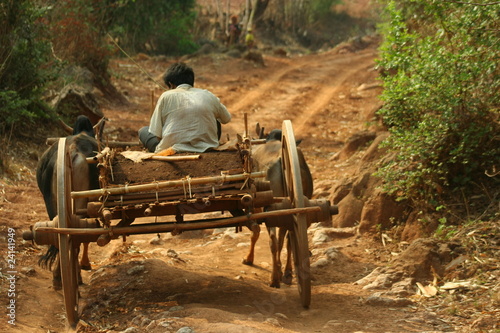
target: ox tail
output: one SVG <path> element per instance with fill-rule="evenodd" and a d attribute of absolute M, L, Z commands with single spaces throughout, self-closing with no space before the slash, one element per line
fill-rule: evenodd
<path fill-rule="evenodd" d="M 52 266 L 55 261 L 57 257 L 58 252 L 58 248 L 52 245 L 51 245 L 47 251 L 44 255 L 39 258 L 38 264 L 43 268 L 47 268 L 51 270 L 52 270 Z"/>

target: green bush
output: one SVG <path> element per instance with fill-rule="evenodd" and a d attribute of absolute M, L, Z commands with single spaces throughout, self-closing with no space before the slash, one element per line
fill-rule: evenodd
<path fill-rule="evenodd" d="M 173 1 L 155 0 L 151 0 L 147 2 L 142 1 L 124 0 L 121 4 L 112 11 L 110 18 L 110 30 L 113 37 L 118 39 L 122 47 L 131 52 L 146 52 L 156 54 L 176 55 L 190 53 L 194 51 L 196 47 L 192 39 L 191 30 L 195 20 L 195 14 L 193 10 L 195 4 L 195 0 L 179 0 Z"/>
<path fill-rule="evenodd" d="M 107 39 L 109 30 L 116 32 L 120 41 L 135 51 L 144 51 L 147 45 L 151 45 L 156 53 L 180 54 L 192 52 L 195 48 L 189 32 L 195 17 L 192 11 L 195 0 L 181 0 L 173 1 L 153 0 L 148 2 L 131 0 L 92 0 L 50 1 L 50 7 L 45 1 L 21 0 L 5 0 L 0 3 L 0 19 L 2 23 L 0 30 L 0 135 L 11 131 L 15 123 L 31 124 L 42 118 L 49 118 L 55 115 L 42 101 L 42 94 L 46 84 L 53 81 L 57 74 L 57 69 L 69 64 L 85 67 L 94 74 L 94 84 L 107 95 L 112 95 L 117 92 L 111 86 L 108 70 L 108 63 L 114 47 Z"/>
<path fill-rule="evenodd" d="M 391 132 L 387 145 L 396 152 L 396 158 L 380 168 L 378 174 L 386 180 L 385 190 L 402 198 L 426 201 L 434 206 L 438 203 L 444 190 L 465 189 L 474 182 L 480 183 L 485 176 L 485 171 L 500 166 L 500 128 L 499 124 L 500 104 L 500 64 L 499 60 L 500 44 L 498 32 L 500 28 L 500 12 L 497 5 L 477 6 L 460 3 L 422 0 L 405 0 L 401 1 L 383 1 L 386 5 L 386 22 L 381 28 L 384 37 L 379 64 L 383 70 L 384 92 L 382 96 L 385 104 L 379 113 Z"/>
<path fill-rule="evenodd" d="M 332 7 L 337 4 L 341 3 L 341 1 L 339 0 L 313 0 L 310 4 L 310 20 L 311 22 L 315 22 L 315 21 L 327 18 L 332 14 Z"/>
<path fill-rule="evenodd" d="M 0 30 L 0 42 L 2 46 L 0 50 L 0 123 L 0 134 L 5 133 L 5 131 L 18 122 L 30 123 L 46 116 L 46 107 L 39 101 L 43 90 L 44 84 L 51 78 L 52 70 L 47 64 L 51 54 L 50 46 L 44 38 L 46 34 L 46 27 L 42 19 L 45 12 L 44 8 L 37 8 L 29 0 L 17 0 L 15 1 L 5 1 L 0 4 L 0 20 L 3 26 Z"/>
<path fill-rule="evenodd" d="M 0 91 L 0 107 L 2 111 L 0 115 L 0 119 L 4 125 L 8 126 L 18 122 L 25 119 L 29 119 L 36 118 L 36 114 L 28 110 L 33 101 L 21 97 L 17 92 L 13 91 Z M 2 130 L 3 131 L 7 130 L 4 127 Z"/>

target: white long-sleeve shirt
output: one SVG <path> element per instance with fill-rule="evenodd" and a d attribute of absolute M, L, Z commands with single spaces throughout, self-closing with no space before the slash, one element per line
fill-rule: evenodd
<path fill-rule="evenodd" d="M 231 120 L 231 116 L 227 109 L 220 101 L 217 97 L 207 90 L 195 88 L 187 84 L 182 84 L 172 90 L 168 90 L 161 95 L 157 103 L 153 114 L 150 121 L 149 132 L 160 138 L 160 142 L 156 148 L 155 153 L 170 147 L 179 152 L 203 152 L 211 148 L 215 148 L 219 145 L 217 133 L 217 127 L 216 120 L 223 124 L 227 123 Z"/>

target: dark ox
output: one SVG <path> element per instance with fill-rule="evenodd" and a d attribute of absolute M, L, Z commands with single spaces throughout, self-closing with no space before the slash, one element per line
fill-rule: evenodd
<path fill-rule="evenodd" d="M 271 184 L 271 189 L 275 197 L 281 197 L 285 196 L 284 190 L 281 156 L 282 147 L 281 140 L 281 130 L 272 130 L 268 136 L 265 144 L 256 146 L 252 152 L 254 170 L 263 171 L 267 170 L 267 179 Z M 270 245 L 272 256 L 272 264 L 271 287 L 280 288 L 280 280 L 287 284 L 291 284 L 292 280 L 291 247 L 290 241 L 287 242 L 287 258 L 284 273 L 282 272 L 281 257 L 281 253 L 287 232 L 285 228 L 279 228 L 278 235 L 275 227 L 267 227 L 270 238 Z M 312 196 L 313 190 L 313 179 L 301 149 L 297 149 L 301 173 L 303 193 L 309 200 Z M 252 231 L 250 252 L 242 262 L 247 265 L 252 265 L 254 260 L 254 249 L 260 233 L 260 226 L 255 223 L 251 229 Z"/>
<path fill-rule="evenodd" d="M 66 140 L 70 154 L 72 166 L 72 176 L 71 174 L 72 191 L 79 191 L 99 188 L 97 167 L 93 164 L 87 164 L 86 157 L 95 156 L 98 149 L 98 145 L 94 135 L 94 128 L 89 119 L 85 116 L 79 116 L 73 128 L 73 135 L 68 136 Z M 38 186 L 43 196 L 49 218 L 52 220 L 57 214 L 57 180 L 56 169 L 58 145 L 58 141 L 45 151 L 40 160 L 37 167 L 37 180 Z M 39 263 L 42 267 L 47 267 L 51 270 L 55 260 L 57 265 L 53 271 L 53 285 L 55 289 L 61 289 L 61 276 L 58 253 L 58 247 L 51 245 L 45 255 L 40 258 Z M 80 268 L 90 270 L 91 266 L 88 256 L 88 243 L 84 243 L 82 258 L 80 264 Z M 86 208 L 86 199 L 77 199 L 75 202 L 75 209 Z M 79 273 L 79 278 L 81 283 L 81 278 Z"/>

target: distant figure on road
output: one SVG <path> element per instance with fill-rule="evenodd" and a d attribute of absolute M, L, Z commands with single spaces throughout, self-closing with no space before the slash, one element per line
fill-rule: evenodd
<path fill-rule="evenodd" d="M 248 27 L 246 36 L 245 37 L 245 43 L 247 47 L 247 50 L 251 50 L 254 46 L 255 40 L 251 27 Z"/>
<path fill-rule="evenodd" d="M 229 46 L 233 45 L 238 44 L 240 35 L 241 35 L 241 29 L 240 25 L 238 21 L 238 17 L 236 15 L 232 15 L 234 16 L 231 16 L 231 22 L 228 27 L 229 38 L 228 43 Z"/>

